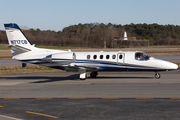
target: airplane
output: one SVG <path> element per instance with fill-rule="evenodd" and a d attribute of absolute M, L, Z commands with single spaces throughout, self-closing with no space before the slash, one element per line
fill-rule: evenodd
<path fill-rule="evenodd" d="M 80 80 L 84 80 L 87 78 L 87 74 L 89 71 L 91 79 L 92 78 L 96 78 L 98 76 L 98 72 L 101 71 L 154 71 L 155 73 L 155 78 L 158 79 L 161 77 L 159 71 L 165 71 L 174 70 L 178 68 L 176 64 L 166 61 L 158 59 L 156 59 L 153 57 L 144 52 L 140 51 L 126 51 L 106 52 L 102 51 L 98 52 L 72 52 L 71 50 L 67 51 L 38 48 L 33 44 L 32 46 L 30 43 L 19 27 L 16 23 L 10 23 L 8 24 L 4 24 L 5 29 L 7 36 L 9 44 L 9 46 L 8 46 L 11 50 L 12 55 L 12 59 L 14 59 L 22 62 L 40 65 L 63 70 L 68 71 L 78 71 L 80 75 L 79 76 Z"/>

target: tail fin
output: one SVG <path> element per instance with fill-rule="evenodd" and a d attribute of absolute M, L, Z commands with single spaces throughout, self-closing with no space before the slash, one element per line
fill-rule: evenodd
<path fill-rule="evenodd" d="M 21 30 L 18 26 L 18 25 L 14 23 L 9 23 L 11 24 L 4 24 L 4 25 L 6 32 L 9 44 L 9 46 L 11 49 L 12 54 L 13 56 L 19 54 L 26 52 L 31 51 L 32 47 L 33 47 L 29 42 Z"/>

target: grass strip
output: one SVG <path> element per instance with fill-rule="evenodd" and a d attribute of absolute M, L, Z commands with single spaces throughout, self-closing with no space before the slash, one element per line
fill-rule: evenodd
<path fill-rule="evenodd" d="M 0 69 L 0 75 L 15 74 L 26 74 L 41 73 L 52 73 L 63 72 L 62 70 L 51 68 L 43 66 L 35 65 L 31 65 L 27 66 L 26 68 L 24 68 L 21 66 L 1 66 Z"/>

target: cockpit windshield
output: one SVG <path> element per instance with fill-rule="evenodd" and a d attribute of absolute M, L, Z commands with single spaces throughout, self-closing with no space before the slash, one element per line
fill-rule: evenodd
<path fill-rule="evenodd" d="M 144 52 L 138 52 L 136 53 L 135 54 L 135 59 L 138 60 L 149 60 L 150 57 L 152 57 L 148 54 Z"/>

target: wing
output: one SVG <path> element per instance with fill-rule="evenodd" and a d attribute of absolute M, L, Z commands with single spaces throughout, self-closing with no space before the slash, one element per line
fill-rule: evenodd
<path fill-rule="evenodd" d="M 50 63 L 55 64 L 58 66 L 56 67 L 61 66 L 64 68 L 65 68 L 66 71 L 78 71 L 80 69 L 85 69 L 87 71 L 97 71 L 102 69 L 96 65 L 98 64 L 88 64 L 87 62 L 85 63 L 80 63 L 82 64 L 76 63 L 76 57 L 75 53 L 71 52 L 64 52 L 66 53 L 61 53 L 53 54 L 49 55 L 44 58 L 43 58 L 40 60 Z"/>
<path fill-rule="evenodd" d="M 101 68 L 96 66 L 92 66 L 82 65 L 70 64 L 68 65 L 63 65 L 63 67 L 64 67 L 66 71 L 78 71 L 80 69 L 85 69 L 87 71 L 97 71 L 101 70 Z"/>

